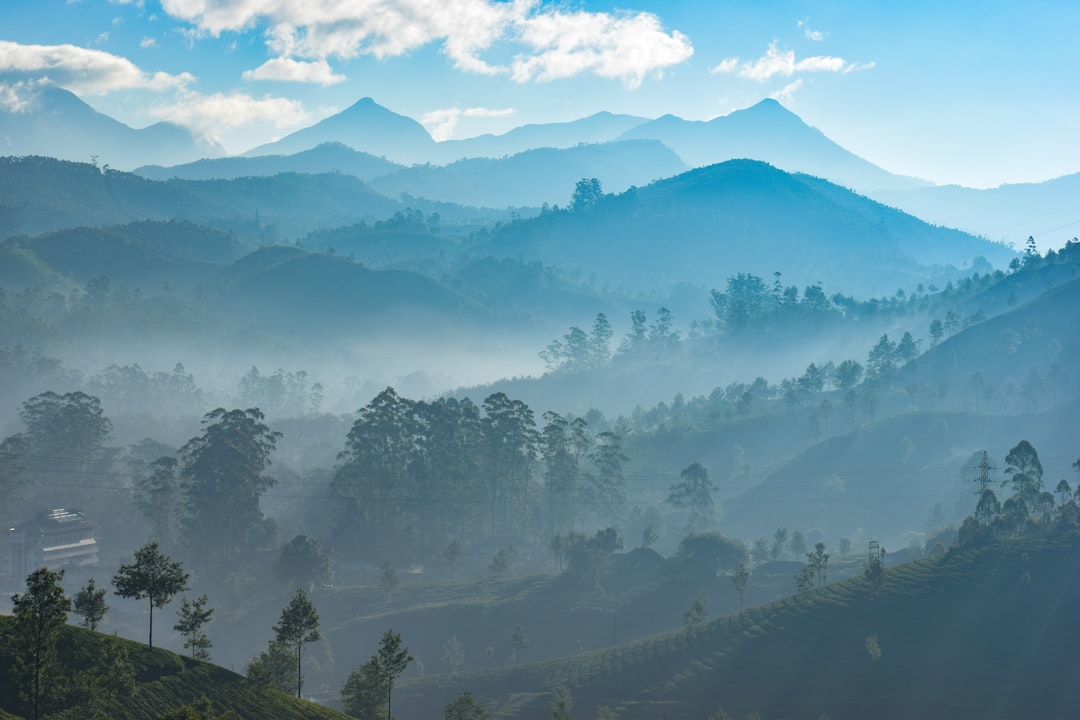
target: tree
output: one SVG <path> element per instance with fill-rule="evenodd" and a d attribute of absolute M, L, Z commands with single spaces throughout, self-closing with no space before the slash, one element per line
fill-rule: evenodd
<path fill-rule="evenodd" d="M 795 578 L 796 582 L 796 590 L 799 596 L 804 597 L 808 595 L 813 591 L 815 582 L 815 575 L 814 570 L 810 565 L 806 565 L 797 573 Z"/>
<path fill-rule="evenodd" d="M 73 611 L 82 617 L 82 626 L 90 630 L 94 631 L 107 613 L 107 606 L 105 602 L 106 588 L 97 589 L 93 578 L 89 578 L 86 586 L 76 593 L 73 604 Z"/>
<path fill-rule="evenodd" d="M 266 650 L 248 664 L 246 676 L 255 685 L 262 688 L 273 688 L 283 692 L 291 692 L 294 680 L 293 675 L 293 659 L 291 649 L 288 645 L 275 639 L 271 639 Z"/>
<path fill-rule="evenodd" d="M 1003 485 L 1010 484 L 1019 503 L 1019 508 L 1025 518 L 1033 512 L 1038 497 L 1043 488 L 1042 476 L 1043 470 L 1037 452 L 1030 442 L 1023 440 L 1011 449 L 1006 458 L 1006 472 L 1012 476 L 1003 481 Z"/>
<path fill-rule="evenodd" d="M 318 628 L 319 624 L 319 617 L 313 605 L 306 595 L 303 589 L 299 588 L 293 598 L 283 611 L 278 624 L 273 629 L 277 641 L 295 650 L 296 666 L 296 682 L 297 698 L 301 697 L 302 683 L 301 660 L 302 648 L 305 643 L 314 642 L 321 638 Z"/>
<path fill-rule="evenodd" d="M 462 644 L 455 635 L 448 640 L 441 651 L 440 659 L 446 668 L 447 672 L 455 672 L 461 668 L 464 664 L 464 649 Z"/>
<path fill-rule="evenodd" d="M 189 602 L 187 598 L 183 598 L 181 608 L 178 613 L 178 620 L 174 626 L 174 630 L 186 636 L 184 647 L 192 650 L 192 658 L 209 660 L 209 648 L 212 647 L 212 643 L 202 629 L 210 620 L 214 612 L 214 608 L 205 608 L 209 598 L 204 594 L 193 602 Z"/>
<path fill-rule="evenodd" d="M 376 718 L 380 710 L 384 699 L 388 694 L 385 674 L 376 655 L 358 669 L 350 673 L 341 691 L 345 710 L 349 715 L 367 720 Z"/>
<path fill-rule="evenodd" d="M 789 543 L 789 548 L 793 555 L 797 558 L 806 552 L 807 548 L 805 537 L 801 531 L 795 531 L 791 536 Z"/>
<path fill-rule="evenodd" d="M 596 207 L 602 198 L 603 194 L 600 181 L 596 178 L 583 178 L 576 183 L 570 203 L 570 209 L 574 211 L 588 210 Z"/>
<path fill-rule="evenodd" d="M 816 575 L 818 587 L 823 587 L 826 581 L 827 575 L 827 567 L 829 558 L 829 554 L 825 552 L 825 544 L 822 542 L 817 542 L 813 553 L 807 553 L 808 565 Z"/>
<path fill-rule="evenodd" d="M 135 552 L 134 558 L 135 562 L 131 565 L 122 565 L 112 581 L 116 594 L 122 597 L 131 598 L 138 600 L 146 598 L 149 602 L 149 636 L 148 645 L 152 648 L 153 612 L 155 607 L 162 608 L 177 594 L 187 589 L 188 573 L 184 572 L 180 562 L 171 562 L 169 557 L 162 553 L 157 542 L 150 542 Z"/>
<path fill-rule="evenodd" d="M 854 360 L 849 359 L 840 363 L 837 367 L 835 372 L 835 376 L 838 389 L 846 392 L 854 388 L 861 381 L 864 371 L 863 365 Z"/>
<path fill-rule="evenodd" d="M 453 581 L 455 563 L 460 557 L 463 551 L 461 543 L 456 539 L 451 539 L 442 554 L 443 558 L 447 561 L 450 567 L 450 577 Z"/>
<path fill-rule="evenodd" d="M 26 593 L 12 595 L 15 624 L 13 641 L 16 654 L 16 673 L 21 681 L 21 690 L 27 701 L 30 720 L 38 720 L 41 716 L 40 707 L 43 681 L 56 659 L 56 643 L 71 605 L 60 584 L 64 574 L 63 570 L 55 572 L 41 567 L 29 575 L 26 581 Z"/>
<path fill-rule="evenodd" d="M 203 434 L 188 441 L 181 449 L 183 486 L 185 493 L 184 538 L 194 555 L 214 566 L 234 561 L 244 550 L 267 540 L 264 519 L 258 503 L 261 496 L 275 481 L 264 473 L 281 434 L 270 430 L 263 422 L 263 413 L 257 408 L 230 410 L 219 408 L 203 417 Z"/>
<path fill-rule="evenodd" d="M 643 531 L 640 547 L 644 549 L 650 548 L 659 540 L 659 536 L 651 523 Z"/>
<path fill-rule="evenodd" d="M 931 347 L 936 347 L 945 333 L 944 326 L 940 319 L 935 318 L 929 325 L 929 333 L 931 337 Z"/>
<path fill-rule="evenodd" d="M 708 597 L 703 591 L 695 597 L 690 606 L 683 614 L 683 622 L 686 629 L 691 632 L 696 632 L 705 626 L 708 618 Z"/>
<path fill-rule="evenodd" d="M 400 633 L 395 633 L 388 629 L 384 634 L 380 642 L 376 656 L 386 682 L 387 718 L 392 718 L 391 707 L 393 683 L 400 676 L 414 658 L 409 653 L 407 648 L 403 647 Z"/>
<path fill-rule="evenodd" d="M 487 714 L 481 705 L 478 704 L 469 691 L 465 691 L 451 703 L 445 706 L 443 718 L 446 720 L 487 720 Z"/>
<path fill-rule="evenodd" d="M 782 557 L 786 546 L 789 532 L 787 528 L 778 528 L 774 534 L 774 541 L 770 553 L 771 559 L 778 560 Z"/>
<path fill-rule="evenodd" d="M 528 637 L 522 625 L 516 624 L 511 633 L 510 643 L 513 658 L 515 663 L 515 668 L 519 662 L 520 652 L 527 648 L 529 642 Z"/>
<path fill-rule="evenodd" d="M 308 537 L 304 535 L 298 535 L 283 547 L 275 565 L 275 572 L 279 578 L 288 583 L 306 586 L 330 582 L 334 574 L 334 567 L 332 551 L 321 544 L 318 539 Z"/>
<path fill-rule="evenodd" d="M 391 601 L 393 593 L 400 581 L 399 576 L 392 562 L 385 560 L 379 564 L 380 576 L 380 584 L 386 598 L 387 603 Z"/>
<path fill-rule="evenodd" d="M 172 547 L 174 528 L 174 519 L 178 513 L 181 490 L 178 472 L 179 463 L 176 458 L 169 456 L 162 456 L 153 461 L 149 466 L 150 474 L 137 478 L 134 484 L 133 500 L 136 507 L 150 523 L 153 537 L 167 548 Z"/>
<path fill-rule="evenodd" d="M 709 529 L 714 524 L 714 503 L 713 496 L 714 486 L 709 478 L 707 469 L 699 463 L 695 462 L 680 472 L 680 481 L 671 486 L 667 502 L 680 509 L 688 509 L 690 514 L 687 527 L 687 532 L 698 532 Z"/>
<path fill-rule="evenodd" d="M 673 558 L 677 565 L 686 567 L 697 574 L 712 578 L 718 573 L 727 570 L 733 570 L 750 559 L 745 543 L 740 540 L 729 538 L 717 532 L 708 533 L 690 534 L 682 539 Z"/>
<path fill-rule="evenodd" d="M 492 559 L 488 564 L 488 568 L 497 575 L 503 575 L 509 572 L 515 562 L 517 554 L 516 548 L 512 545 L 508 545 L 496 552 Z"/>
<path fill-rule="evenodd" d="M 552 716 L 553 720 L 571 720 L 570 712 L 573 705 L 573 701 L 569 689 L 564 685 L 559 685 L 553 690 L 552 707 Z"/>
<path fill-rule="evenodd" d="M 746 591 L 750 574 L 746 564 L 742 562 L 731 577 L 732 582 L 739 596 L 740 602 L 740 611 L 742 611 Z"/>

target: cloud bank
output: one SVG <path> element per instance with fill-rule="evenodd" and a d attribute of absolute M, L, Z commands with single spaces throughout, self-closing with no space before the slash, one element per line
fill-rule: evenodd
<path fill-rule="evenodd" d="M 797 60 L 793 50 L 779 51 L 775 40 L 769 46 L 764 56 L 754 60 L 742 61 L 737 57 L 725 59 L 709 71 L 718 74 L 728 74 L 758 82 L 765 82 L 777 77 L 789 78 L 797 74 L 821 72 L 848 73 L 874 68 L 874 63 L 856 64 L 835 56 L 812 56 Z"/>
<path fill-rule="evenodd" d="M 541 4 L 540 0 L 351 0 L 163 0 L 162 7 L 169 15 L 192 25 L 197 32 L 212 36 L 263 28 L 268 48 L 276 57 L 251 75 L 251 79 L 268 79 L 294 62 L 324 63 L 331 58 L 346 60 L 365 55 L 381 59 L 400 56 L 435 42 L 457 69 L 473 73 L 510 76 L 516 82 L 550 81 L 587 73 L 620 80 L 628 87 L 637 87 L 647 75 L 660 75 L 668 68 L 687 60 L 694 52 L 688 37 L 677 31 L 666 32 L 657 16 L 646 12 L 601 12 L 569 11 Z M 324 75 L 312 73 L 310 81 L 321 82 Z"/>

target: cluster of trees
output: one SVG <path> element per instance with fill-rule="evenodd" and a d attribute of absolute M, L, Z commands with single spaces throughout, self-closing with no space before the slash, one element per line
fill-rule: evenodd
<path fill-rule="evenodd" d="M 573 373 L 606 368 L 613 359 L 639 356 L 647 351 L 658 354 L 678 349 L 680 338 L 679 332 L 673 329 L 674 319 L 672 312 L 665 307 L 657 309 L 655 321 L 650 324 L 645 311 L 637 310 L 630 313 L 631 328 L 623 338 L 616 350 L 612 346 L 614 331 L 605 313 L 597 313 L 590 334 L 576 326 L 572 326 L 561 340 L 553 340 L 539 355 L 544 360 L 548 370 Z"/>
<path fill-rule="evenodd" d="M 974 470 L 973 480 L 978 486 L 976 492 L 977 500 L 974 513 L 965 519 L 960 529 L 959 539 L 962 544 L 982 542 L 1038 532 L 1060 525 L 1069 526 L 1080 526 L 1080 485 L 1074 490 L 1063 477 L 1051 493 L 1043 484 L 1043 468 L 1034 445 L 1024 439 L 1009 451 L 1005 458 L 1004 479 L 998 480 L 994 475 L 995 468 L 986 452 L 982 452 Z M 1011 494 L 1002 501 L 994 490 L 995 486 L 1011 489 Z M 1080 473 L 1080 458 L 1072 465 Z"/>
<path fill-rule="evenodd" d="M 607 523 L 621 516 L 625 507 L 624 461 L 619 435 L 606 431 L 593 437 L 585 420 L 547 412 L 539 429 L 531 407 L 502 393 L 492 394 L 479 407 L 467 399 L 444 398 L 431 402 L 409 400 L 388 387 L 360 411 L 348 437 L 329 491 L 341 502 L 335 533 L 337 541 L 352 541 L 359 552 L 369 553 L 403 545 L 433 554 L 442 550 L 448 538 L 469 539 L 503 536 L 549 537 L 556 530 L 571 530 L 594 518 Z"/>
<path fill-rule="evenodd" d="M 26 705 L 26 717 L 34 720 L 61 711 L 72 713 L 71 717 L 110 717 L 110 705 L 116 697 L 134 692 L 135 671 L 122 642 L 114 637 L 103 641 L 103 651 L 91 664 L 61 671 L 57 656 L 57 644 L 70 612 L 80 616 L 83 627 L 94 631 L 107 614 L 106 589 L 97 587 L 93 577 L 71 600 L 62 587 L 64 569 L 54 571 L 42 566 L 26 578 L 26 592 L 12 595 L 14 625 L 12 637 L 15 662 L 12 668 L 14 683 Z M 155 542 L 136 551 L 132 565 L 121 565 L 112 582 L 116 596 L 148 600 L 150 613 L 148 644 L 153 644 L 153 609 L 162 608 L 187 587 L 188 575 L 180 565 L 163 554 Z M 214 612 L 204 595 L 193 601 L 184 598 L 174 629 L 185 636 L 185 648 L 190 648 L 193 658 L 208 659 L 211 643 L 204 631 Z"/>

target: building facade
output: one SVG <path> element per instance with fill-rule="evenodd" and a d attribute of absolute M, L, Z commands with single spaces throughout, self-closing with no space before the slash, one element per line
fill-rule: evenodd
<path fill-rule="evenodd" d="M 6 568 L 8 576 L 16 579 L 25 577 L 38 568 L 45 567 L 51 570 L 72 567 L 96 565 L 98 561 L 98 546 L 95 536 L 95 526 L 78 510 L 58 508 L 42 512 L 34 519 L 8 529 L 8 548 Z"/>

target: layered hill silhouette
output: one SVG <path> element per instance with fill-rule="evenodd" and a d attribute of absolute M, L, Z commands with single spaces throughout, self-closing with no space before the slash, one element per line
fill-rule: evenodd
<path fill-rule="evenodd" d="M 942 556 L 887 569 L 877 594 L 861 576 L 833 584 L 802 597 L 792 597 L 717 620 L 697 632 L 678 631 L 603 650 L 517 668 L 439 676 L 403 682 L 395 692 L 395 706 L 403 716 L 431 717 L 466 689 L 495 717 L 541 717 L 550 712 L 555 689 L 564 686 L 572 698 L 574 714 L 590 717 L 605 706 L 627 720 L 652 720 L 659 716 L 705 718 L 722 707 L 733 718 L 756 712 L 763 718 L 820 717 L 1060 718 L 1069 716 L 1080 698 L 1078 685 L 1061 680 L 1080 671 L 1080 659 L 1068 629 L 1080 607 L 1080 555 L 1076 532 L 954 550 Z"/>
<path fill-rule="evenodd" d="M 891 294 L 900 286 L 930 281 L 947 267 L 968 268 L 980 256 L 1000 265 L 1012 252 L 974 236 L 933 226 L 814 177 L 786 173 L 762 162 L 741 160 L 701 168 L 570 211 L 548 213 L 497 229 L 481 250 L 492 255 L 534 259 L 569 270 L 586 269 L 613 286 L 637 289 L 659 289 L 682 281 L 715 288 L 735 272 L 749 272 L 765 278 L 782 271 L 786 282 L 842 287 L 858 295 Z"/>
<path fill-rule="evenodd" d="M 925 181 L 894 175 L 851 153 L 830 140 L 820 131 L 809 126 L 775 100 L 766 99 L 749 108 L 736 111 L 709 121 L 689 121 L 670 115 L 639 125 L 620 135 L 620 139 L 657 139 L 674 149 L 689 166 L 700 167 L 739 158 L 759 159 L 790 172 L 804 172 L 864 192 L 879 189 L 905 189 L 927 185 Z"/>
<path fill-rule="evenodd" d="M 314 125 L 292 133 L 279 140 L 256 147 L 242 154 L 249 157 L 264 155 L 288 155 L 310 149 L 327 142 L 339 142 L 356 149 L 403 164 L 409 164 L 428 161 L 435 143 L 422 125 L 408 117 L 395 113 L 379 105 L 370 98 L 363 98 L 345 110 L 322 120 Z"/>
<path fill-rule="evenodd" d="M 608 192 L 619 192 L 685 171 L 686 167 L 675 153 L 657 141 L 625 141 L 600 144 L 581 145 L 567 149 L 540 148 L 499 159 L 465 159 L 443 166 L 413 166 L 371 181 L 373 188 L 391 197 L 407 195 L 470 206 L 495 208 L 567 204 L 577 181 L 583 178 L 597 178 Z"/>
<path fill-rule="evenodd" d="M 185 220 L 224 231 L 232 231 L 249 240 L 265 242 L 294 241 L 316 230 L 386 219 L 407 208 L 403 203 L 376 192 L 354 176 L 330 173 L 317 175 L 289 173 L 268 177 L 242 177 L 232 180 L 181 180 L 155 181 L 130 173 L 103 171 L 88 163 L 75 163 L 40 157 L 0 158 L 0 237 L 42 233 L 69 227 L 116 225 L 145 220 Z M 499 215 L 448 205 L 413 200 L 413 209 L 440 213 L 447 222 L 490 219 Z"/>
<path fill-rule="evenodd" d="M 1080 194 L 1080 172 L 1039 183 L 1006 184 L 992 189 L 975 189 L 951 185 L 899 190 L 884 190 L 871 193 L 875 198 L 932 222 L 958 228 L 998 241 L 1015 243 L 1018 248 L 1023 246 L 1028 237 L 1033 237 L 1042 248 L 1059 246 L 1080 234 L 1080 214 L 1077 210 L 1076 199 Z"/>
<path fill-rule="evenodd" d="M 333 141 L 320 144 L 313 148 L 290 155 L 266 155 L 254 157 L 234 157 L 206 159 L 175 166 L 148 165 L 136 168 L 134 173 L 153 180 L 185 179 L 193 180 L 232 179 L 249 176 L 271 176 L 284 173 L 305 173 L 310 174 L 339 173 L 356 177 L 365 182 L 399 170 L 401 166 L 371 154 L 355 150 L 340 142 Z"/>
<path fill-rule="evenodd" d="M 173 123 L 160 122 L 141 129 L 134 129 L 95 110 L 72 93 L 61 88 L 47 85 L 31 90 L 18 110 L 0 109 L 0 155 L 43 155 L 71 161 L 88 162 L 95 157 L 98 163 L 123 170 L 150 163 L 171 165 L 224 154 L 224 149 L 216 143 L 197 135 L 187 128 Z"/>
<path fill-rule="evenodd" d="M 642 123 L 647 122 L 648 118 L 605 112 L 601 112 L 584 118 L 567 122 L 528 124 L 520 126 L 500 135 L 486 134 L 466 139 L 441 141 L 436 147 L 434 162 L 450 162 L 467 158 L 496 158 L 515 154 L 538 148 L 570 148 L 581 144 L 604 143 L 614 141 L 625 132 Z"/>

